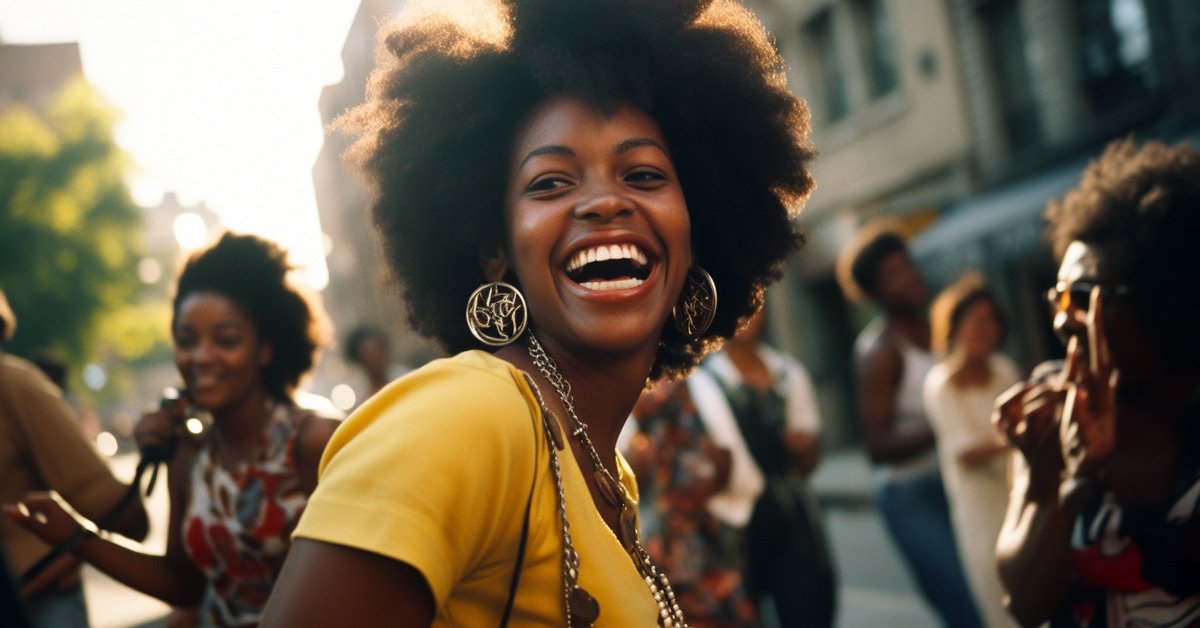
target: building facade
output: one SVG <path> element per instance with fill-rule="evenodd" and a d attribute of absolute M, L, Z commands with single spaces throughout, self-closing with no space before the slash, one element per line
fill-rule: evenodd
<path fill-rule="evenodd" d="M 433 354 L 433 348 L 409 329 L 403 304 L 395 287 L 389 283 L 380 243 L 367 208 L 370 194 L 360 179 L 342 159 L 354 138 L 329 127 L 341 114 L 364 101 L 368 76 L 373 68 L 380 24 L 404 8 L 405 0 L 363 0 L 353 20 L 342 50 L 343 78 L 339 83 L 327 86 L 322 92 L 319 104 L 321 119 L 329 131 L 313 168 L 312 173 L 320 223 L 328 244 L 326 259 L 331 279 L 323 292 L 324 302 L 339 336 L 336 340 L 340 345 L 349 331 L 360 325 L 370 325 L 386 331 L 391 338 L 393 359 L 409 364 L 416 364 Z M 338 351 L 326 355 L 322 368 L 327 378 L 344 381 L 351 377 L 351 370 Z"/>
<path fill-rule="evenodd" d="M 1056 269 L 1042 237 L 1041 213 L 1047 202 L 1071 188 L 1086 165 L 1113 138 L 1200 140 L 1200 91 L 1192 77 L 1200 75 L 1200 5 L 1190 0 L 761 0 L 751 5 L 769 24 L 788 63 L 790 87 L 809 102 L 813 117 L 813 139 L 820 153 L 814 171 L 818 187 L 800 219 L 810 234 L 810 244 L 799 254 L 772 304 L 774 338 L 808 363 L 817 382 L 830 445 L 852 444 L 858 438 L 851 349 L 856 332 L 875 314 L 869 307 L 845 302 L 833 276 L 833 260 L 858 225 L 880 216 L 894 217 L 913 237 L 913 251 L 934 292 L 970 268 L 985 272 L 1006 308 L 1011 327 L 1006 350 L 1026 367 L 1062 352 L 1051 334 L 1043 295 Z"/>

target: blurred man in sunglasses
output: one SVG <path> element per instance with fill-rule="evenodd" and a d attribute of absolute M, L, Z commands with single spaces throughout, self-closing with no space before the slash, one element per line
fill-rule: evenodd
<path fill-rule="evenodd" d="M 1046 209 L 1050 240 L 1061 262 L 1056 285 L 1049 290 L 1055 330 L 1068 346 L 1061 368 L 1043 369 L 999 398 L 994 421 L 1015 446 L 1009 508 L 997 548 L 1000 573 L 1008 591 L 1010 612 L 1024 625 L 1079 626 L 1197 626 L 1200 619 L 1200 244 L 1200 151 L 1188 146 L 1169 147 L 1157 142 L 1140 147 L 1126 139 L 1112 144 L 1085 172 L 1078 186 Z"/>

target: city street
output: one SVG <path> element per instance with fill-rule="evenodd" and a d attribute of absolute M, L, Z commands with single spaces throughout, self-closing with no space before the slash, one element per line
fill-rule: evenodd
<path fill-rule="evenodd" d="M 837 564 L 840 587 L 837 625 L 842 628 L 857 628 L 885 625 L 894 628 L 928 628 L 938 625 L 933 614 L 915 592 L 914 586 L 886 535 L 869 498 L 869 472 L 865 458 L 859 450 L 847 450 L 827 455 L 813 482 L 826 505 L 826 518 Z M 96 628 L 160 627 L 169 607 L 158 601 L 130 590 L 93 569 L 85 568 L 85 583 L 92 625 Z M 167 502 L 165 485 L 159 485 L 149 502 L 153 532 L 146 545 L 159 552 L 165 542 Z M 131 478 L 137 458 L 127 453 L 113 459 L 114 468 L 122 478 Z"/>

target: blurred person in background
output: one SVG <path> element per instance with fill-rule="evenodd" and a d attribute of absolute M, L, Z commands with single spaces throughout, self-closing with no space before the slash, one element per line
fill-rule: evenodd
<path fill-rule="evenodd" d="M 909 254 L 905 240 L 893 226 L 879 221 L 863 227 L 838 256 L 837 275 L 845 294 L 852 300 L 870 299 L 883 313 L 864 328 L 855 343 L 858 384 L 858 402 L 866 451 L 875 468 L 875 498 L 885 524 L 925 599 L 930 602 L 945 624 L 957 628 L 981 625 L 958 555 L 938 463 L 935 437 L 924 410 L 923 389 L 925 378 L 935 361 L 930 351 L 930 327 L 926 312 L 928 297 L 927 286 Z"/>
<path fill-rule="evenodd" d="M 107 462 L 83 435 L 72 408 L 66 402 L 61 388 L 31 362 L 0 351 L 0 503 L 14 503 L 31 491 L 54 491 L 78 513 L 95 520 L 111 517 L 111 530 L 138 541 L 144 538 L 148 530 L 148 519 L 140 499 L 133 499 L 118 513 L 112 513 L 130 488 L 113 476 Z M 88 625 L 87 611 L 79 571 L 79 562 L 70 555 L 63 555 L 28 583 L 21 577 L 53 549 L 44 541 L 6 517 L 0 520 L 0 537 L 8 560 L 7 575 L 22 586 L 21 593 L 31 626 L 65 628 Z M 18 321 L 0 291 L 0 342 L 10 340 Z"/>
<path fill-rule="evenodd" d="M 758 608 L 743 586 L 744 554 L 738 527 L 733 527 L 710 510 L 710 498 L 727 490 L 731 477 L 731 450 L 718 444 L 719 438 L 699 415 L 686 381 L 673 380 L 661 382 L 640 396 L 632 414 L 637 431 L 624 450 L 629 452 L 629 462 L 638 479 L 639 505 L 643 543 L 655 562 L 670 574 L 677 599 L 690 625 L 697 628 L 753 628 L 761 625 Z"/>
<path fill-rule="evenodd" d="M 807 481 L 819 464 L 820 418 L 812 382 L 807 370 L 793 358 L 762 342 L 766 319 L 765 308 L 758 311 L 720 351 L 706 358 L 688 384 L 700 414 L 720 443 L 732 452 L 732 471 L 728 489 L 712 497 L 708 507 L 722 519 L 742 529 L 746 588 L 762 609 L 767 625 L 790 626 L 832 626 L 836 604 L 836 582 L 820 506 Z"/>
<path fill-rule="evenodd" d="M 711 604 L 687 613 L 692 625 L 832 626 L 836 601 L 836 583 L 820 507 L 806 480 L 818 465 L 820 424 L 814 391 L 806 369 L 795 360 L 761 342 L 766 315 L 761 309 L 717 352 L 708 357 L 685 382 L 664 382 L 644 394 L 633 411 L 640 433 L 629 441 L 630 463 L 639 474 L 639 488 L 645 487 L 642 511 L 648 550 L 663 553 L 677 580 L 689 577 L 695 598 Z M 746 601 L 752 602 L 757 614 L 746 613 Z"/>
<path fill-rule="evenodd" d="M 924 388 L 925 409 L 936 436 L 942 476 L 950 506 L 958 550 L 984 623 L 991 628 L 1015 625 L 1003 604 L 1004 592 L 996 569 L 995 546 L 1007 504 L 1007 443 L 990 421 L 996 398 L 1020 378 L 1016 365 L 1006 356 L 998 352 L 1007 327 L 995 297 L 979 273 L 967 273 L 937 296 L 931 308 L 932 347 L 939 360 L 926 377 Z"/>
<path fill-rule="evenodd" d="M 383 388 L 387 384 L 405 374 L 409 369 L 392 363 L 390 340 L 384 331 L 376 327 L 368 325 L 360 325 L 352 330 L 345 339 L 344 354 L 346 361 L 361 368 L 366 378 L 365 386 L 355 387 L 357 402 L 360 404 Z"/>
<path fill-rule="evenodd" d="M 1008 511 L 997 547 L 1001 578 L 1010 596 L 1009 609 L 1023 625 L 1082 626 L 1196 626 L 1200 619 L 1200 359 L 1200 246 L 1200 151 L 1191 146 L 1115 141 L 1085 171 L 1077 187 L 1047 207 L 1048 234 L 1060 264 L 1056 285 L 1049 291 L 1055 331 L 1068 343 L 1065 363 L 1035 370 L 1035 376 L 1010 388 L 998 402 L 994 419 L 1016 448 Z"/>
<path fill-rule="evenodd" d="M 199 436 L 185 433 L 180 405 L 144 415 L 134 432 L 140 449 L 167 452 L 170 508 L 166 555 L 149 555 L 90 534 L 73 549 L 75 554 L 126 585 L 178 607 L 200 606 L 204 625 L 255 626 L 291 542 L 290 535 L 316 483 L 318 461 L 337 422 L 299 408 L 292 399 L 298 382 L 313 366 L 323 340 L 324 313 L 312 297 L 289 282 L 286 251 L 256 236 L 228 234 L 189 257 L 179 276 L 173 300 L 172 333 L 175 361 L 186 390 L 186 402 L 211 415 L 211 427 Z M 63 543 L 81 527 L 51 496 L 33 494 L 23 497 L 19 508 L 7 508 L 12 519 L 51 544 Z"/>

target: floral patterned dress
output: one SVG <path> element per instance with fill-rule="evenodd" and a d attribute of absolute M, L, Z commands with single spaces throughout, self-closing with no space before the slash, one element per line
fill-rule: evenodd
<path fill-rule="evenodd" d="M 257 623 L 290 545 L 290 536 L 307 501 L 295 467 L 294 452 L 299 423 L 307 414 L 287 404 L 277 404 L 263 433 L 261 453 L 257 460 L 233 470 L 224 469 L 214 460 L 211 444 L 200 452 L 192 469 L 190 502 L 184 520 L 184 543 L 191 560 L 207 577 L 208 584 L 203 603 L 202 614 L 204 623 L 219 626 L 243 626 Z"/>
<path fill-rule="evenodd" d="M 708 497 L 720 487 L 714 485 L 715 464 L 711 456 L 712 444 L 685 385 L 668 383 L 645 395 L 634 411 L 639 430 L 630 462 L 636 466 L 641 498 L 639 506 L 643 543 L 656 564 L 668 574 L 680 605 L 689 623 L 696 628 L 755 627 L 760 625 L 756 606 L 742 587 L 739 532 L 718 521 L 706 508 Z"/>

